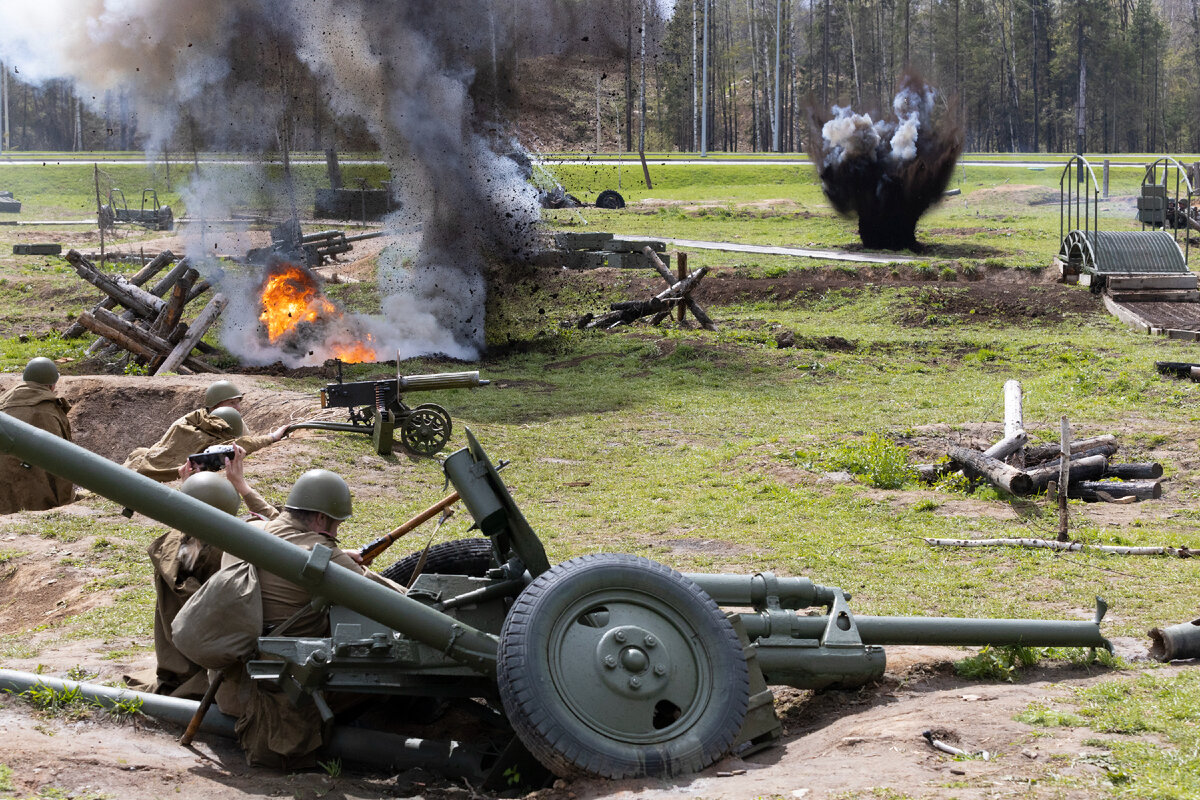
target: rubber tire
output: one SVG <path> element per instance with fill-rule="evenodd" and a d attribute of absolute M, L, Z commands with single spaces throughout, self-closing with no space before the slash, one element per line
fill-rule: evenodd
<path fill-rule="evenodd" d="M 483 577 L 488 571 L 496 566 L 491 541 L 485 537 L 453 540 L 436 544 L 430 547 L 422 573 L 465 575 L 471 577 Z M 382 571 L 380 575 L 406 586 L 412 578 L 412 573 L 419 561 L 423 551 L 416 551 L 395 562 Z"/>
<path fill-rule="evenodd" d="M 626 204 L 621 194 L 613 190 L 603 190 L 597 197 L 595 204 L 596 208 L 615 210 L 624 208 Z"/>
<path fill-rule="evenodd" d="M 639 556 L 600 554 L 571 559 L 540 575 L 517 597 L 502 629 L 498 659 L 498 689 L 505 712 L 519 739 L 540 762 L 560 777 L 594 776 L 607 778 L 666 777 L 697 772 L 725 755 L 742 728 L 749 701 L 748 671 L 743 648 L 726 615 L 702 588 L 670 568 Z M 640 730 L 614 731 L 604 696 L 590 701 L 606 708 L 573 710 L 581 698 L 564 696 L 569 682 L 596 687 L 598 695 L 607 691 L 614 702 L 647 703 L 666 695 L 667 681 L 658 696 L 650 686 L 644 699 L 625 700 L 621 695 L 634 696 L 608 681 L 613 675 L 625 680 L 598 654 L 625 620 L 648 620 L 662 645 L 661 655 L 673 663 L 681 653 L 699 675 L 693 684 L 681 669 L 676 674 L 690 704 L 674 704 L 682 718 L 660 727 L 652 718 Z M 618 610 L 600 624 L 582 622 L 589 611 L 601 606 Z M 594 637 L 594 666 L 572 659 L 567 651 L 589 652 Z M 557 642 L 562 648 L 562 664 L 550 655 Z M 657 712 L 662 700 L 644 710 Z M 643 666 L 644 681 L 655 681 Z"/>

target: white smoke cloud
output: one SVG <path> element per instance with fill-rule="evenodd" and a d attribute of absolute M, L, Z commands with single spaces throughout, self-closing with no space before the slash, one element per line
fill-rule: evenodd
<path fill-rule="evenodd" d="M 893 99 L 893 109 L 898 122 L 890 143 L 892 158 L 899 161 L 907 161 L 915 158 L 918 135 L 923 125 L 927 125 L 934 106 L 935 94 L 934 90 L 926 85 L 919 92 L 906 84 Z"/>

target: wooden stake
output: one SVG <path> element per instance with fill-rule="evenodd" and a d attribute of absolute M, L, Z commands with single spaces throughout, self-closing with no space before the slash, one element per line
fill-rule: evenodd
<path fill-rule="evenodd" d="M 1009 379 L 1004 385 L 1005 410 L 1004 431 L 1007 438 L 1024 429 L 1022 404 L 1023 400 L 1022 387 L 1019 381 Z M 1013 462 L 1017 467 L 1023 467 L 1025 463 L 1021 448 L 1017 448 Z"/>
<path fill-rule="evenodd" d="M 1070 486 L 1069 482 L 1070 474 L 1071 436 L 1068 418 L 1064 415 L 1061 419 L 1060 452 L 1060 465 L 1058 481 L 1058 498 L 1059 522 L 1057 540 L 1061 542 L 1069 542 L 1068 525 L 1068 507 L 1067 503 Z"/>
<path fill-rule="evenodd" d="M 158 375 L 167 372 L 176 370 L 203 336 L 209 328 L 217 319 L 227 303 L 226 296 L 218 293 L 209 302 L 191 325 L 187 333 L 178 343 L 154 374 Z"/>
<path fill-rule="evenodd" d="M 677 274 L 678 281 L 682 282 L 688 275 L 687 263 L 688 255 L 686 252 L 676 252 Z M 677 309 L 677 322 L 681 324 L 685 321 L 686 311 L 686 303 L 681 303 Z"/>

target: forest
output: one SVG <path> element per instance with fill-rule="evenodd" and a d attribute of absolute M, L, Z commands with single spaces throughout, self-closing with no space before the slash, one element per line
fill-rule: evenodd
<path fill-rule="evenodd" d="M 797 152 L 807 148 L 810 107 L 848 106 L 876 117 L 890 112 L 892 94 L 906 70 L 918 74 L 938 90 L 939 108 L 962 128 L 965 150 L 979 152 L 1200 152 L 1200 0 L 676 0 L 586 0 L 607 5 L 605 41 L 565 72 L 541 49 L 519 45 L 502 60 L 480 61 L 473 89 L 479 108 L 495 109 L 498 94 L 514 106 L 533 81 L 541 94 L 569 96 L 577 123 L 573 137 L 539 135 L 537 107 L 521 114 L 534 137 L 571 150 Z M 123 151 L 147 148 L 130 87 L 85 97 L 64 79 L 35 85 L 22 80 L 20 65 L 3 65 L 3 149 L 25 151 Z M 276 101 L 260 107 L 275 118 L 271 149 L 374 150 L 378 147 L 360 121 L 330 111 L 319 82 L 284 42 L 258 43 L 238 53 L 262 77 L 264 93 Z M 251 140 L 232 131 L 219 110 L 200 101 L 182 109 L 168 150 L 248 149 Z M 594 76 L 595 90 L 579 81 L 579 67 Z"/>

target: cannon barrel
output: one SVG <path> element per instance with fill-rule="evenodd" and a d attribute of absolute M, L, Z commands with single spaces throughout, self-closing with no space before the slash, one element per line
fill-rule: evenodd
<path fill-rule="evenodd" d="M 450 389 L 474 388 L 480 386 L 487 385 L 490 381 L 480 379 L 478 371 L 411 375 L 407 376 L 400 376 L 398 380 L 398 387 L 400 391 L 430 391 Z"/>
<path fill-rule="evenodd" d="M 834 603 L 836 588 L 817 585 L 807 578 L 789 577 L 779 577 L 768 571 L 749 576 L 730 574 L 686 573 L 686 577 L 700 586 L 721 606 L 751 606 L 760 609 L 767 604 L 768 598 L 778 602 L 780 607 L 786 609 L 797 609 L 820 605 L 829 605 Z"/>
<path fill-rule="evenodd" d="M 489 675 L 495 675 L 498 639 L 452 618 L 339 565 L 328 563 L 328 549 L 319 546 L 309 551 L 280 539 L 198 500 L 156 482 L 56 436 L 0 412 L 0 450 L 210 544 L 434 648 L 453 659 Z"/>
<path fill-rule="evenodd" d="M 479 781 L 486 775 L 487 753 L 460 742 L 416 739 L 364 728 L 340 726 L 334 728 L 322 754 L 385 769 L 410 769 L 418 767 Z M 0 669 L 0 691 L 10 691 L 19 694 L 42 685 L 55 691 L 78 691 L 80 697 L 105 708 L 140 700 L 140 711 L 147 716 L 186 727 L 199 706 L 197 701 L 134 691 L 130 689 L 70 681 L 39 674 Z M 203 718 L 200 731 L 227 738 L 235 738 L 236 719 L 210 707 Z"/>
<path fill-rule="evenodd" d="M 1097 623 L 1084 621 L 1059 621 L 1024 619 L 989 619 L 875 616 L 855 614 L 854 620 L 864 645 L 919 645 L 1100 647 L 1111 650 L 1111 645 L 1101 634 Z M 781 635 L 799 639 L 819 639 L 828 625 L 828 617 L 791 615 L 788 631 L 777 631 L 768 614 L 742 614 L 742 620 L 751 639 L 773 635 Z"/>

